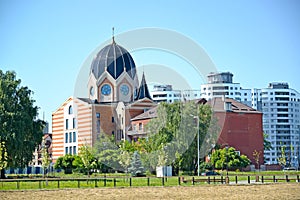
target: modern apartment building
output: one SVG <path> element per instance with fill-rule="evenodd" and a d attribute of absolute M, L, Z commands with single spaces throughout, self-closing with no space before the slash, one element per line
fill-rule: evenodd
<path fill-rule="evenodd" d="M 173 90 L 172 85 L 168 85 L 156 84 L 157 85 L 153 85 L 153 89 L 151 91 L 150 89 L 150 94 L 153 101 L 157 103 L 162 102 L 172 103 L 177 101 L 181 101 L 197 99 L 200 98 L 200 90 Z"/>
<path fill-rule="evenodd" d="M 268 88 L 261 89 L 261 100 L 263 116 L 263 127 L 264 131 L 268 136 L 267 140 L 270 141 L 272 145 L 272 149 L 268 151 L 265 151 L 265 160 L 267 164 L 274 164 L 278 163 L 278 159 L 281 155 L 281 149 L 283 145 L 285 148 L 285 154 L 287 165 L 298 167 L 299 166 L 300 144 L 300 93 L 293 89 L 289 88 L 288 83 L 270 83 Z"/>
<path fill-rule="evenodd" d="M 240 85 L 240 83 L 233 83 L 233 74 L 229 72 L 222 72 L 220 73 L 210 73 L 208 76 L 208 83 L 206 84 L 202 84 L 201 87 L 201 98 L 205 98 L 205 99 L 209 100 L 216 97 L 225 97 L 230 98 L 243 103 L 249 106 L 252 106 L 252 100 L 251 89 L 242 89 Z"/>
<path fill-rule="evenodd" d="M 253 88 L 255 89 L 242 89 L 239 83 L 233 83 L 233 74 L 229 72 L 222 72 L 220 73 L 212 73 L 208 75 L 208 83 L 201 85 L 201 97 L 209 100 L 218 97 L 226 97 L 234 99 L 255 109 L 263 112 L 263 130 L 267 135 L 267 140 L 271 142 L 272 146 L 272 150 L 265 151 L 265 160 L 266 164 L 278 164 L 278 159 L 281 155 L 281 148 L 285 147 L 286 165 L 298 167 L 300 162 L 299 158 L 300 154 L 300 93 L 293 89 L 291 89 L 287 83 L 270 83 L 269 87 L 261 89 Z"/>

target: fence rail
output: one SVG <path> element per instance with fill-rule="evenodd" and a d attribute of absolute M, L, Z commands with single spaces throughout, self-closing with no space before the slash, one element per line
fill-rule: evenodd
<path fill-rule="evenodd" d="M 262 183 L 295 182 L 300 183 L 299 175 L 267 175 L 261 176 L 255 175 L 249 176 L 251 175 L 243 176 L 229 176 L 227 177 L 223 176 L 179 177 L 165 177 L 161 178 L 151 177 L 109 177 L 85 178 L 44 178 L 4 179 L 0 179 L 0 190 L 10 190 L 15 189 L 19 190 L 34 189 L 49 189 L 72 188 L 86 188 L 109 187 L 121 187 L 144 186 L 169 186 L 188 185 L 211 184 L 247 184 Z"/>

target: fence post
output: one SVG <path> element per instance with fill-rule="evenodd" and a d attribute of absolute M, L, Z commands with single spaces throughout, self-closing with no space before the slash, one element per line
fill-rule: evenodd
<path fill-rule="evenodd" d="M 97 183 L 97 179 L 95 179 L 95 187 L 98 187 Z"/>
<path fill-rule="evenodd" d="M 78 178 L 77 182 L 78 180 L 78 188 L 80 188 L 80 180 Z"/>
<path fill-rule="evenodd" d="M 250 184 L 250 176 L 248 174 L 248 184 Z"/>
<path fill-rule="evenodd" d="M 288 175 L 286 175 L 286 182 L 289 182 Z"/>
<path fill-rule="evenodd" d="M 178 177 L 178 185 L 181 185 L 180 177 Z"/>
<path fill-rule="evenodd" d="M 299 175 L 297 175 L 297 181 L 299 184 Z"/>
<path fill-rule="evenodd" d="M 275 184 L 276 180 L 275 175 L 273 175 L 273 181 Z"/>
<path fill-rule="evenodd" d="M 106 176 L 104 176 L 104 188 L 106 185 Z"/>
<path fill-rule="evenodd" d="M 116 178 L 113 179 L 114 185 L 115 188 L 116 186 Z"/>
<path fill-rule="evenodd" d="M 41 181 L 39 179 L 39 189 L 41 189 Z"/>
<path fill-rule="evenodd" d="M 132 178 L 130 176 L 129 182 L 131 188 L 132 185 Z"/>
<path fill-rule="evenodd" d="M 194 185 L 194 177 L 192 177 L 192 185 Z"/>
<path fill-rule="evenodd" d="M 20 184 L 18 180 L 17 183 L 17 189 L 20 189 Z"/>
<path fill-rule="evenodd" d="M 151 178 L 147 177 L 147 186 L 150 186 L 150 179 Z"/>
<path fill-rule="evenodd" d="M 262 174 L 261 179 L 262 183 L 264 183 L 264 178 Z"/>
<path fill-rule="evenodd" d="M 60 188 L 60 181 L 58 179 L 58 188 Z"/>
<path fill-rule="evenodd" d="M 208 175 L 208 184 L 210 184 L 210 177 Z"/>
<path fill-rule="evenodd" d="M 238 176 L 235 176 L 235 183 L 238 184 Z"/>
<path fill-rule="evenodd" d="M 162 177 L 162 186 L 164 186 L 164 177 Z"/>
<path fill-rule="evenodd" d="M 221 182 L 223 185 L 223 176 L 221 176 Z"/>

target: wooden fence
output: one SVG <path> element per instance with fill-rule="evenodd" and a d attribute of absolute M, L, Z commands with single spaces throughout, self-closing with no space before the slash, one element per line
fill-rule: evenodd
<path fill-rule="evenodd" d="M 109 177 L 85 178 L 37 178 L 15 179 L 0 179 L 0 190 L 18 189 L 45 189 L 76 188 L 119 187 L 146 186 L 172 186 L 185 185 L 208 184 L 247 184 L 264 183 L 291 182 L 295 182 L 300 183 L 299 175 L 266 175 L 264 176 L 252 175 L 242 176 L 212 176 L 190 177 L 165 177 L 161 178 L 151 177 Z"/>

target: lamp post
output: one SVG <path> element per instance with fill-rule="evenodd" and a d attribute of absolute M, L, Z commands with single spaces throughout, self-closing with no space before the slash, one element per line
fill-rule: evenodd
<path fill-rule="evenodd" d="M 199 167 L 200 163 L 200 138 L 199 123 L 199 116 L 189 115 L 191 116 L 195 119 L 197 120 L 197 176 L 200 176 L 200 165 Z"/>
<path fill-rule="evenodd" d="M 199 117 L 197 114 L 197 169 L 198 167 L 197 172 L 198 177 L 200 173 L 200 168 L 199 164 L 200 160 L 199 162 L 200 157 L 199 159 L 200 155 L 200 151 L 199 146 L 200 146 L 199 142 L 200 144 L 200 140 L 199 125 Z"/>

